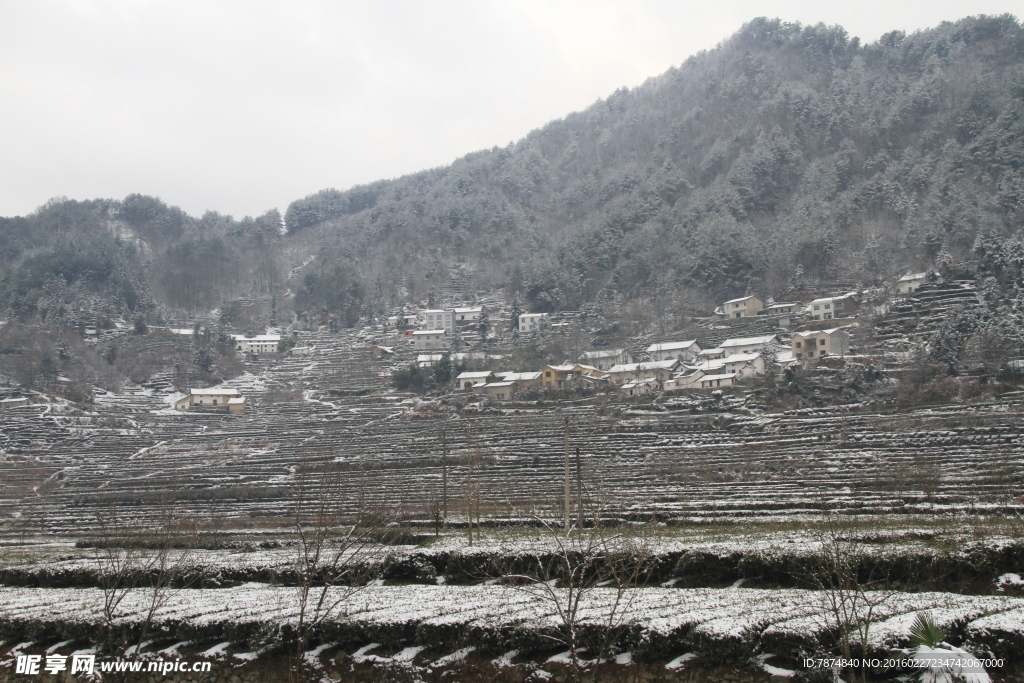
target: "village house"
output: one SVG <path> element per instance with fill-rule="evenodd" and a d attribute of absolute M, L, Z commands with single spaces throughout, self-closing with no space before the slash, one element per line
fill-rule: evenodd
<path fill-rule="evenodd" d="M 639 381 L 627 382 L 619 387 L 620 392 L 626 396 L 637 396 L 649 394 L 654 392 L 661 391 L 663 385 L 656 378 L 649 378 Z"/>
<path fill-rule="evenodd" d="M 499 380 L 503 382 L 510 382 L 514 384 L 518 390 L 526 390 L 540 388 L 542 384 L 541 377 L 541 370 L 534 372 L 508 372 L 496 373 Z"/>
<path fill-rule="evenodd" d="M 907 274 L 899 278 L 897 282 L 897 294 L 907 295 L 917 290 L 927 279 L 927 273 L 917 273 Z"/>
<path fill-rule="evenodd" d="M 237 351 L 244 353 L 262 354 L 277 352 L 281 339 L 280 335 L 258 335 L 250 337 L 242 335 L 232 335 L 235 345 Z"/>
<path fill-rule="evenodd" d="M 699 364 L 701 364 L 724 357 L 724 350 L 720 347 L 714 347 L 716 348 L 703 349 L 697 353 L 695 361 Z"/>
<path fill-rule="evenodd" d="M 422 312 L 423 325 L 425 331 L 441 330 L 451 333 L 454 329 L 453 320 L 453 311 L 441 309 L 430 309 Z"/>
<path fill-rule="evenodd" d="M 176 401 L 174 406 L 176 410 L 187 410 L 194 406 L 205 407 L 228 407 L 230 410 L 229 400 L 240 397 L 237 389 L 212 388 L 214 389 L 190 389 L 188 395 Z M 244 407 L 244 401 L 242 405 Z"/>
<path fill-rule="evenodd" d="M 596 350 L 584 352 L 580 357 L 580 362 L 596 368 L 605 371 L 616 365 L 630 363 L 633 361 L 631 353 L 626 349 L 610 349 L 606 350 Z"/>
<path fill-rule="evenodd" d="M 415 350 L 448 349 L 449 343 L 447 332 L 442 329 L 429 329 L 427 330 L 418 330 L 413 333 L 413 345 Z"/>
<path fill-rule="evenodd" d="M 543 367 L 541 381 L 543 387 L 564 387 L 567 380 L 580 376 L 606 377 L 606 373 L 595 367 L 581 364 L 563 364 L 559 365 L 551 365 Z"/>
<path fill-rule="evenodd" d="M 671 360 L 636 363 L 618 365 L 609 369 L 609 380 L 616 385 L 620 385 L 630 382 L 635 382 L 653 378 L 662 383 L 668 380 L 680 365 L 679 360 L 671 359 Z"/>
<path fill-rule="evenodd" d="M 738 380 L 764 376 L 766 370 L 764 356 L 759 352 L 748 352 L 750 353 L 734 354 L 714 362 L 721 363 L 721 369 L 724 373 L 735 374 Z"/>
<path fill-rule="evenodd" d="M 549 313 L 524 313 L 519 316 L 519 333 L 522 334 L 533 332 L 539 330 L 544 321 L 549 317 Z"/>
<path fill-rule="evenodd" d="M 684 362 L 688 362 L 694 359 L 701 350 L 700 346 L 696 340 L 687 340 L 689 341 L 668 342 L 653 344 L 647 348 L 647 352 L 653 361 L 661 361 L 675 359 Z"/>
<path fill-rule="evenodd" d="M 767 308 L 767 314 L 771 317 L 780 316 L 794 313 L 800 308 L 801 304 L 793 302 L 779 302 L 770 304 Z"/>
<path fill-rule="evenodd" d="M 460 390 L 470 390 L 475 384 L 484 384 L 495 381 L 496 377 L 494 373 L 490 371 L 478 371 L 470 372 L 466 371 L 458 375 L 457 380 L 457 385 Z"/>
<path fill-rule="evenodd" d="M 394 348 L 388 346 L 374 345 L 371 349 L 371 354 L 376 358 L 380 358 L 390 356 L 394 354 Z"/>
<path fill-rule="evenodd" d="M 731 387 L 736 385 L 737 376 L 732 373 L 724 373 L 722 374 L 713 374 L 705 375 L 698 380 L 701 389 L 714 389 L 726 387 Z"/>
<path fill-rule="evenodd" d="M 724 302 L 721 307 L 723 317 L 729 319 L 756 316 L 764 307 L 763 301 L 755 296 L 746 296 Z"/>
<path fill-rule="evenodd" d="M 510 382 L 494 382 L 496 383 L 480 384 L 473 386 L 474 393 L 480 394 L 496 400 L 511 400 L 515 387 L 514 383 Z"/>
<path fill-rule="evenodd" d="M 462 325 L 473 324 L 479 321 L 483 311 L 483 306 L 476 307 L 457 307 L 452 310 L 455 323 Z"/>
<path fill-rule="evenodd" d="M 542 386 L 546 388 L 553 387 L 561 387 L 567 378 L 571 377 L 576 366 L 573 364 L 563 364 L 559 365 L 551 365 L 545 366 L 542 370 Z"/>
<path fill-rule="evenodd" d="M 242 396 L 231 398 L 227 401 L 228 412 L 234 414 L 239 414 L 244 412 L 246 408 L 246 398 Z"/>
<path fill-rule="evenodd" d="M 564 381 L 563 387 L 569 389 L 584 389 L 605 390 L 609 387 L 610 383 L 605 373 L 597 374 L 574 374 Z"/>
<path fill-rule="evenodd" d="M 791 344 L 793 357 L 802 362 L 812 361 L 830 355 L 843 356 L 849 353 L 849 336 L 843 328 L 834 328 L 825 330 L 794 332 Z"/>
<path fill-rule="evenodd" d="M 289 354 L 293 356 L 306 356 L 311 355 L 313 349 L 309 346 L 296 346 L 289 349 Z"/>
<path fill-rule="evenodd" d="M 855 293 L 851 292 L 843 295 L 816 299 L 809 303 L 805 310 L 812 320 L 829 320 L 835 318 L 850 317 L 855 313 L 858 306 Z"/>
<path fill-rule="evenodd" d="M 700 378 L 707 374 L 703 369 L 692 370 L 687 368 L 685 372 L 681 372 L 675 375 L 671 378 L 663 383 L 663 388 L 665 392 L 672 391 L 699 388 L 699 382 Z"/>
<path fill-rule="evenodd" d="M 419 354 L 416 358 L 416 366 L 422 369 L 431 367 L 442 359 L 444 354 L 438 353 L 433 354 Z"/>
<path fill-rule="evenodd" d="M 759 351 L 766 346 L 779 346 L 779 340 L 777 334 L 772 334 L 752 337 L 727 339 L 720 345 L 723 352 L 723 357 L 727 357 L 731 355 Z"/>

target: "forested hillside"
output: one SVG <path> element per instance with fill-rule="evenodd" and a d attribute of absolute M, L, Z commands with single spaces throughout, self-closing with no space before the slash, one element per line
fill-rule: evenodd
<path fill-rule="evenodd" d="M 53 200 L 28 217 L 0 219 L 0 307 L 12 319 L 102 326 L 104 316 L 148 322 L 218 309 L 230 321 L 239 298 L 262 298 L 267 323 L 276 313 L 314 314 L 347 325 L 439 291 L 457 265 L 473 272 L 479 287 L 502 287 L 532 310 L 553 310 L 611 298 L 670 299 L 689 310 L 706 312 L 723 297 L 753 292 L 778 295 L 793 283 L 869 283 L 911 268 L 979 263 L 1011 284 L 1019 278 L 1024 252 L 1019 235 L 1024 188 L 1024 31 L 1013 16 L 969 18 L 908 36 L 895 32 L 864 46 L 839 27 L 807 26 L 757 18 L 722 43 L 632 90 L 623 89 L 588 108 L 530 133 L 518 143 L 468 155 L 448 166 L 343 191 L 328 189 L 291 203 L 282 222 L 277 211 L 239 221 L 213 212 L 194 218 L 149 196 L 89 201 Z"/>
<path fill-rule="evenodd" d="M 320 278 L 345 279 L 345 272 L 395 299 L 404 288 L 415 298 L 436 287 L 451 263 L 472 263 L 484 279 L 520 295 L 535 310 L 570 308 L 605 295 L 679 297 L 698 308 L 747 291 L 777 294 L 796 279 L 867 283 L 909 268 L 973 259 L 976 237 L 988 234 L 1018 254 L 1024 184 L 1024 32 L 1013 17 L 974 17 L 908 36 L 896 31 L 864 46 L 839 27 L 805 26 L 758 18 L 721 44 L 633 90 L 620 90 L 589 108 L 532 132 L 517 144 L 471 154 L 445 167 L 345 191 L 325 190 L 291 204 L 285 218 L 292 233 L 315 229 L 327 255 L 306 283 L 315 290 Z M 309 298 L 319 305 L 349 304 L 321 292 Z"/>

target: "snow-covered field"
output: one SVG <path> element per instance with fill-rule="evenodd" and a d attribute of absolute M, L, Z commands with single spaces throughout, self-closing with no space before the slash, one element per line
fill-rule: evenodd
<path fill-rule="evenodd" d="M 765 653 L 795 658 L 827 646 L 837 625 L 825 607 L 829 596 L 817 591 L 797 590 L 633 588 L 625 613 L 611 625 L 628 625 L 619 638 L 619 646 L 637 656 L 669 659 L 689 651 L 712 656 L 732 655 L 739 660 Z M 356 646 L 376 642 L 394 648 L 418 645 L 451 652 L 470 646 L 513 649 L 544 648 L 536 633 L 556 633 L 562 624 L 552 602 L 520 589 L 499 586 L 371 586 L 343 599 L 337 611 L 317 630 L 320 639 Z M 231 642 L 238 652 L 269 645 L 281 626 L 298 622 L 297 589 L 250 584 L 226 590 L 172 590 L 152 623 L 162 639 L 192 640 L 192 644 Z M 1014 658 L 1006 649 L 1024 634 L 1024 599 L 1001 597 L 967 597 L 945 593 L 892 593 L 874 610 L 870 641 L 877 653 L 909 645 L 909 628 L 919 612 L 928 611 L 938 624 L 976 653 Z M 28 589 L 0 588 L 0 627 L 6 637 L 45 643 L 94 637 L 104 629 L 102 614 L 103 592 L 98 589 Z M 585 593 L 579 623 L 599 630 L 608 626 L 609 605 L 618 597 L 614 589 L 595 588 Z M 144 618 L 149 592 L 140 589 L 122 601 L 114 627 L 137 624 Z"/>

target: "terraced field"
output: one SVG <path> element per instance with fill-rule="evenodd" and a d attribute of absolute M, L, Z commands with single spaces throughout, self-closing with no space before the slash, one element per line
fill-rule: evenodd
<path fill-rule="evenodd" d="M 332 496 L 348 513 L 372 503 L 403 511 L 403 516 L 425 518 L 429 502 L 441 496 L 442 462 L 448 469 L 450 512 L 457 519 L 469 489 L 478 490 L 484 517 L 558 514 L 563 482 L 567 419 L 569 449 L 580 449 L 582 478 L 588 503 L 606 514 L 670 520 L 760 520 L 818 514 L 823 507 L 856 514 L 946 511 L 1013 514 L 1021 512 L 1020 484 L 1024 476 L 1024 430 L 1021 395 L 1004 396 L 1000 402 L 900 412 L 868 406 L 770 415 L 742 407 L 742 402 L 675 399 L 650 407 L 601 398 L 559 405 L 526 404 L 463 412 L 384 391 L 389 366 L 370 360 L 367 346 L 340 347 L 320 338 L 318 356 L 261 361 L 227 386 L 238 386 L 251 400 L 246 415 L 172 411 L 168 394 L 147 387 L 101 398 L 86 412 L 54 404 L 5 410 L 0 427 L 0 508 L 6 527 L 71 534 L 89 525 L 99 507 L 118 501 L 139 516 L 154 512 L 171 497 L 190 514 L 222 528 L 275 526 L 292 509 L 301 467 L 320 472 L 327 465 Z M 442 429 L 447 446 L 447 460 L 443 460 Z"/>

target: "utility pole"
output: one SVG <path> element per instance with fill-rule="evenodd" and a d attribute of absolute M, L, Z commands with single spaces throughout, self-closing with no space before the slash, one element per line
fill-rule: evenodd
<path fill-rule="evenodd" d="M 468 542 L 471 547 L 473 544 L 473 468 L 474 464 L 472 455 L 471 438 L 471 425 L 467 423 L 467 487 L 467 501 L 466 505 L 467 509 L 467 520 Z"/>
<path fill-rule="evenodd" d="M 442 457 L 442 519 L 445 526 L 447 525 L 448 510 L 447 493 L 447 455 L 446 430 L 442 429 L 442 446 L 443 450 Z"/>
<path fill-rule="evenodd" d="M 564 446 L 565 463 L 564 500 L 564 525 L 567 532 L 570 530 L 571 506 L 571 492 L 570 469 L 569 430 L 569 417 L 565 416 Z"/>
<path fill-rule="evenodd" d="M 583 493 L 580 448 L 576 446 L 576 463 L 577 485 L 578 520 L 578 528 L 582 531 L 584 523 Z"/>

